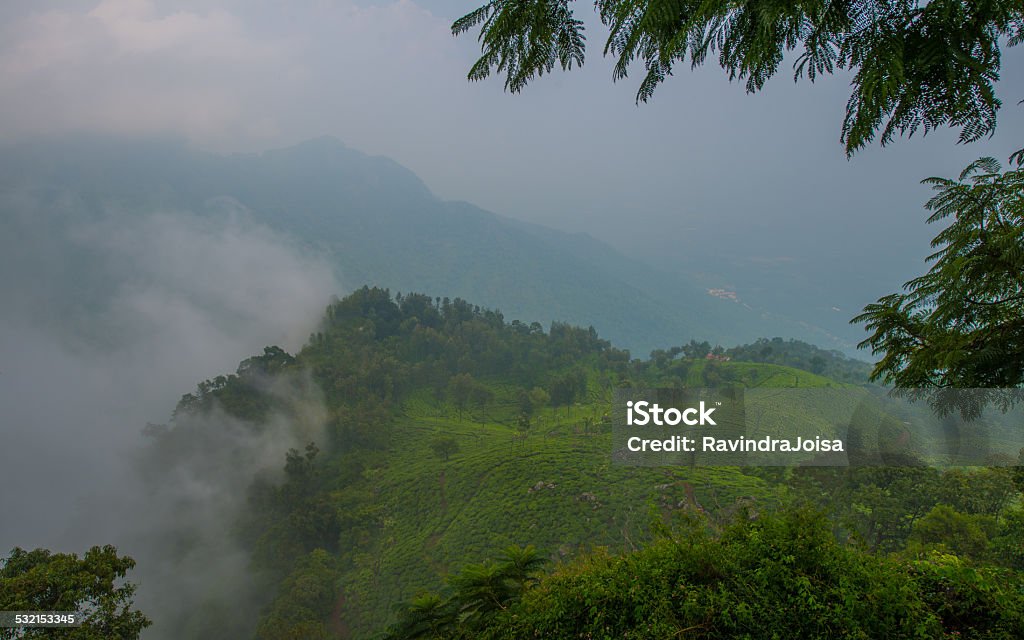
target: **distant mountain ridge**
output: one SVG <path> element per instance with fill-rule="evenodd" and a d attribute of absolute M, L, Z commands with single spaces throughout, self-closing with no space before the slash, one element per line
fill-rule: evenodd
<path fill-rule="evenodd" d="M 703 288 L 627 257 L 586 234 L 572 234 L 500 216 L 465 202 L 439 200 L 413 172 L 390 159 L 361 153 L 328 136 L 260 154 L 219 155 L 191 150 L 179 142 L 91 137 L 41 140 L 0 148 L 0 192 L 13 193 L 20 189 L 73 201 L 83 215 L 98 215 L 109 206 L 129 211 L 188 210 L 202 214 L 214 210 L 228 198 L 245 207 L 256 221 L 328 255 L 346 288 L 368 284 L 404 291 L 441 291 L 501 310 L 507 317 L 528 320 L 540 318 L 594 326 L 602 335 L 640 355 L 694 338 L 729 345 L 769 335 L 807 338 L 813 336 L 806 328 L 709 295 Z"/>

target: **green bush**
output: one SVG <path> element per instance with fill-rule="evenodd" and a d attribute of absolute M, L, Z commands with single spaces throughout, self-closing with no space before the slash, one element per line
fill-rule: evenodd
<path fill-rule="evenodd" d="M 837 542 L 825 517 L 810 511 L 793 511 L 754 520 L 743 514 L 721 531 L 712 533 L 704 521 L 696 519 L 638 551 L 616 557 L 600 550 L 552 572 L 480 626 L 472 627 L 454 620 L 446 626 L 415 637 L 515 639 L 522 638 L 650 639 L 679 638 L 773 640 L 805 638 L 895 639 L 906 638 L 1024 638 L 1021 625 L 1022 595 L 1019 576 L 1006 571 L 970 569 L 949 555 L 934 561 L 912 562 L 875 554 Z"/>

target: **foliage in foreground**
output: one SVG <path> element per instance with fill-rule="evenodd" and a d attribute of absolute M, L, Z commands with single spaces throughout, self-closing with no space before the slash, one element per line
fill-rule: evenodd
<path fill-rule="evenodd" d="M 655 89 L 683 63 L 697 68 L 713 56 L 731 79 L 745 81 L 747 92 L 757 91 L 777 72 L 788 51 L 800 50 L 794 64 L 794 77 L 814 79 L 841 69 L 853 70 L 852 90 L 841 133 L 848 155 L 867 144 L 880 132 L 883 145 L 897 136 L 946 125 L 961 127 L 960 142 L 976 140 L 993 132 L 1000 103 L 992 84 L 998 79 L 1001 60 L 1000 44 L 1019 45 L 1024 33 L 1024 10 L 1019 0 L 966 1 L 962 0 L 900 0 L 814 1 L 774 0 L 751 2 L 635 0 L 595 0 L 600 20 L 610 30 L 603 51 L 616 57 L 613 79 L 626 78 L 634 61 L 642 61 L 647 72 L 637 92 L 637 102 L 649 100 Z M 486 78 L 493 70 L 506 75 L 505 88 L 516 93 L 535 77 L 552 71 L 556 65 L 564 69 L 583 65 L 586 41 L 583 22 L 576 17 L 571 0 L 490 0 L 452 24 L 455 35 L 479 27 L 482 55 L 469 71 L 471 81 Z"/>
<path fill-rule="evenodd" d="M 79 627 L 60 629 L 48 628 L 0 629 L 0 639 L 15 638 L 62 638 L 70 640 L 135 640 L 151 622 L 141 613 L 133 609 L 134 584 L 123 582 L 127 572 L 135 566 L 134 560 L 127 556 L 118 556 L 116 548 L 109 546 L 93 547 L 80 559 L 76 554 L 53 553 L 44 549 L 27 551 L 16 547 L 7 558 L 0 559 L 0 611 L 48 611 L 77 612 L 83 614 L 83 624 Z"/>
<path fill-rule="evenodd" d="M 1018 638 L 1024 631 L 1024 598 L 1019 575 L 1005 570 L 969 568 L 947 554 L 922 563 L 875 555 L 837 542 L 825 517 L 810 511 L 798 510 L 757 518 L 744 514 L 719 531 L 713 531 L 705 520 L 693 518 L 642 550 L 617 556 L 598 551 L 533 582 L 523 580 L 518 591 L 493 601 L 487 617 L 461 615 L 474 595 L 460 587 L 479 567 L 472 567 L 450 580 L 453 590 L 448 599 L 434 594 L 423 595 L 402 610 L 400 621 L 389 631 L 388 640 L 419 638 L 613 638 L 658 639 L 674 637 L 714 638 Z"/>
<path fill-rule="evenodd" d="M 993 158 L 983 158 L 966 167 L 957 180 L 931 178 L 925 181 L 938 192 L 925 206 L 933 212 L 927 222 L 950 222 L 931 242 L 937 250 L 929 259 L 933 264 L 929 272 L 904 284 L 905 293 L 890 294 L 871 304 L 852 322 L 863 322 L 871 334 L 861 345 L 882 356 L 871 377 L 904 389 L 923 389 L 941 414 L 957 409 L 967 418 L 975 418 L 986 404 L 993 403 L 1004 408 L 1020 400 L 1020 394 L 996 390 L 1024 385 L 1024 167 L 1004 172 Z M 989 392 L 964 396 L 956 389 L 994 388 Z"/>

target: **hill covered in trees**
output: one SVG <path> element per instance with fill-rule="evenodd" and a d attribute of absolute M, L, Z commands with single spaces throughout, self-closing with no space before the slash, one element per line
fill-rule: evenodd
<path fill-rule="evenodd" d="M 0 146 L 0 210 L 4 211 L 3 261 L 12 272 L 49 272 L 33 257 L 56 254 L 66 267 L 45 286 L 70 310 L 100 306 L 113 289 L 101 269 L 109 257 L 83 249 L 82 237 L 92 233 L 115 237 L 127 218 L 154 215 L 218 220 L 225 217 L 263 226 L 301 245 L 303 254 L 323 256 L 346 287 L 367 283 L 400 291 L 440 291 L 504 310 L 509 319 L 594 325 L 602 335 L 641 354 L 689 336 L 727 345 L 763 335 L 811 336 L 811 329 L 777 316 L 798 317 L 802 311 L 792 307 L 769 314 L 709 295 L 706 287 L 631 259 L 585 234 L 571 234 L 503 217 L 466 203 L 437 199 L 415 174 L 388 158 L 367 156 L 329 137 L 259 154 L 220 155 L 198 152 L 169 141 L 82 137 Z M 816 332 L 816 339 L 829 340 L 827 332 Z M 67 271 L 77 274 L 73 283 L 66 278 Z M 851 348 L 850 336 L 838 347 Z"/>
<path fill-rule="evenodd" d="M 827 350 L 799 340 L 791 339 L 787 340 L 777 337 L 769 340 L 765 338 L 759 339 L 753 343 L 730 348 L 725 352 L 732 358 L 741 361 L 784 365 L 812 372 L 839 381 L 853 383 L 867 383 L 871 372 L 871 366 L 865 362 L 851 358 L 836 350 Z"/>
<path fill-rule="evenodd" d="M 749 631 L 762 606 L 788 607 L 799 617 L 829 612 L 828 625 L 871 633 L 915 628 L 927 638 L 958 630 L 991 630 L 973 637 L 1003 637 L 1020 622 L 1019 594 L 1000 586 L 1024 566 L 1020 552 L 1020 481 L 1011 468 L 967 470 L 847 468 L 631 467 L 612 463 L 609 415 L 613 389 L 622 386 L 674 387 L 711 385 L 828 387 L 844 383 L 782 364 L 741 361 L 744 353 L 778 357 L 811 367 L 842 371 L 844 360 L 796 343 L 761 353 L 767 341 L 734 350 L 732 358 L 708 358 L 699 342 L 653 353 L 648 360 L 635 360 L 588 328 L 507 321 L 500 313 L 459 300 L 365 288 L 331 304 L 320 327 L 294 356 L 275 346 L 242 362 L 234 374 L 209 379 L 181 398 L 170 423 L 146 428 L 153 439 L 143 466 L 146 482 L 158 487 L 184 468 L 214 484 L 220 469 L 233 465 L 243 439 L 272 442 L 272 434 L 286 429 L 308 444 L 272 455 L 268 467 L 252 476 L 231 514 L 232 538 L 248 559 L 260 597 L 243 607 L 230 597 L 233 586 L 208 579 L 204 605 L 171 622 L 171 636 L 254 635 L 264 640 L 290 638 L 371 638 L 389 628 L 394 637 L 519 637 L 528 626 L 562 638 L 599 631 L 644 638 L 695 626 L 711 638 Z M 169 557 L 187 557 L 201 541 L 183 522 L 181 530 L 165 532 Z M 623 582 L 646 606 L 626 611 L 627 599 L 597 585 Z M 887 588 L 903 594 L 888 607 L 851 602 L 889 598 Z M 977 610 L 988 616 L 985 628 L 959 618 Z M 913 615 L 906 624 L 891 618 L 906 606 Z M 794 528 L 805 530 L 806 538 L 784 542 Z M 801 505 L 818 516 L 785 515 Z M 501 605 L 496 609 L 478 604 L 484 595 Z M 875 586 L 909 569 L 912 576 Z M 488 561 L 504 549 L 511 555 L 499 562 Z"/>

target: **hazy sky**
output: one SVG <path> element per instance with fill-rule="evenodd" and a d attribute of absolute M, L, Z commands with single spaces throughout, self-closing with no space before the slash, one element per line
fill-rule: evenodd
<path fill-rule="evenodd" d="M 669 266 L 733 254 L 732 263 L 714 268 L 728 275 L 766 265 L 790 265 L 780 278 L 795 283 L 802 267 L 820 291 L 832 285 L 845 291 L 865 282 L 852 301 L 865 303 L 918 272 L 932 231 L 923 226 L 924 176 L 956 174 L 969 160 L 989 153 L 1002 159 L 1024 144 L 1024 109 L 1015 104 L 1024 97 L 1024 47 L 1005 51 L 1000 94 L 1005 104 L 994 140 L 958 147 L 950 130 L 865 150 L 848 162 L 838 139 L 850 78 L 844 74 L 794 85 L 788 63 L 760 94 L 749 95 L 714 65 L 694 72 L 682 67 L 645 106 L 633 103 L 640 73 L 613 85 L 608 61 L 600 56 L 605 34 L 588 1 L 576 3 L 590 30 L 588 62 L 582 71 L 545 76 L 520 95 L 505 94 L 499 78 L 471 85 L 464 77 L 478 50 L 474 34 L 453 39 L 448 29 L 453 19 L 476 6 L 472 0 L 270 2 L 263 0 L 203 1 L 81 0 L 61 2 L 4 2 L 0 8 L 0 138 L 72 130 L 181 134 L 201 148 L 225 151 L 258 151 L 329 133 L 367 153 L 390 156 L 415 171 L 442 198 L 467 200 L 496 212 L 573 231 L 586 231 L 634 254 L 646 251 L 654 262 Z M 822 273 L 822 259 L 863 269 Z"/>

